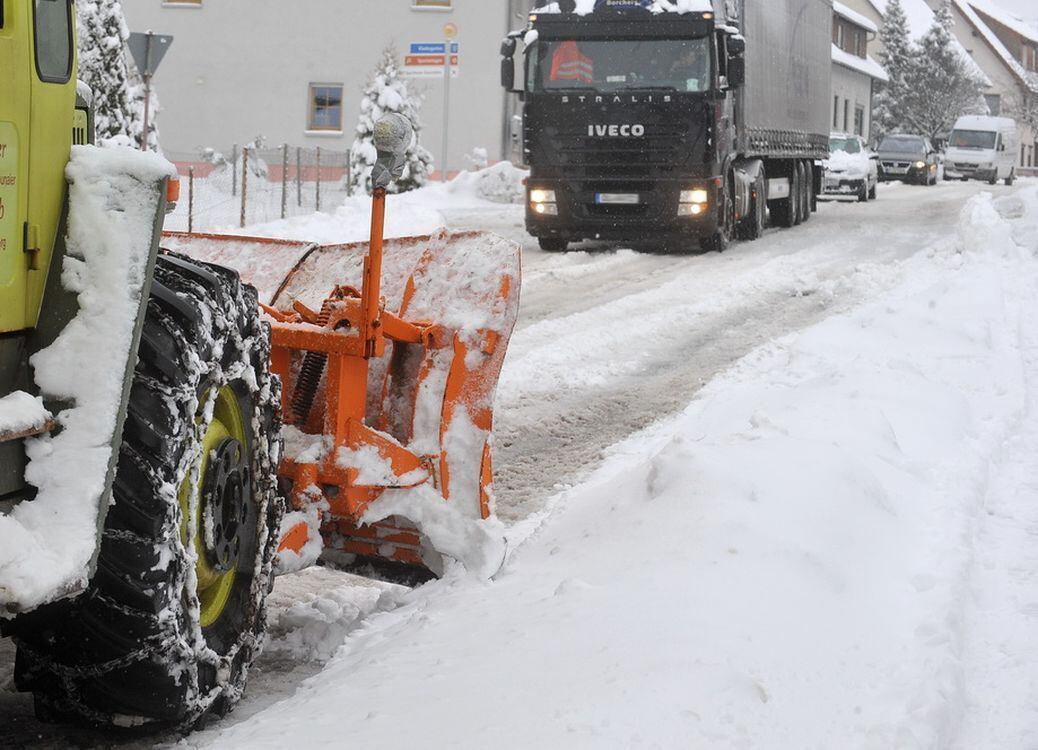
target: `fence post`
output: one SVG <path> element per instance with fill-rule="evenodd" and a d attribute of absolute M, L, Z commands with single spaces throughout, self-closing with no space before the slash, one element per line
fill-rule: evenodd
<path fill-rule="evenodd" d="M 296 177 L 297 199 L 297 203 L 298 207 L 302 207 L 302 195 L 301 186 L 302 182 L 301 175 L 301 147 L 296 147 Z"/>
<path fill-rule="evenodd" d="M 188 191 L 188 234 L 193 234 L 193 216 L 194 194 L 194 167 L 190 165 L 188 172 L 189 172 Z"/>
<path fill-rule="evenodd" d="M 288 164 L 288 150 L 289 148 L 287 144 L 283 144 L 282 151 L 282 184 L 281 207 L 281 218 L 285 219 L 287 214 Z"/>
<path fill-rule="evenodd" d="M 316 211 L 321 211 L 321 148 L 317 146 L 316 151 Z"/>
<path fill-rule="evenodd" d="M 246 226 L 247 198 L 248 168 L 249 154 L 249 149 L 247 145 L 242 151 L 242 166 L 241 189 L 241 200 L 240 229 Z"/>
<path fill-rule="evenodd" d="M 232 167 L 232 196 L 237 196 L 237 172 L 238 150 L 238 144 L 234 144 L 232 150 L 232 157 L 231 161 Z"/>

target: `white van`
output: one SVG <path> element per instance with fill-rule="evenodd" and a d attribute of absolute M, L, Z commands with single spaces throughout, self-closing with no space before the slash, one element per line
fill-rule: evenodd
<path fill-rule="evenodd" d="M 1006 185 L 1013 185 L 1019 146 L 1015 121 L 1009 118 L 984 116 L 963 116 L 958 119 L 949 137 L 945 160 L 945 179 L 983 179 L 993 185 L 1000 179 L 1004 179 Z"/>

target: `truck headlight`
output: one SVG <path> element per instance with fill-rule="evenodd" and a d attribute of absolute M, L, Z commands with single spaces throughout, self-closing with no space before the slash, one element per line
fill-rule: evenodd
<path fill-rule="evenodd" d="M 554 190 L 542 189 L 530 189 L 530 203 L 537 204 L 556 203 L 556 194 Z"/>
<path fill-rule="evenodd" d="M 921 169 L 926 167 L 926 163 L 923 161 L 916 161 L 914 164 L 915 167 Z"/>
<path fill-rule="evenodd" d="M 691 216 L 699 216 L 704 212 L 705 206 L 701 203 L 681 203 L 678 208 L 678 217 Z"/>
<path fill-rule="evenodd" d="M 540 215 L 551 216 L 558 216 L 558 208 L 556 203 L 534 203 L 532 205 L 534 212 Z"/>
<path fill-rule="evenodd" d="M 700 188 L 698 189 L 686 190 L 680 191 L 679 203 L 684 204 L 703 204 L 708 203 L 709 199 L 708 190 Z"/>

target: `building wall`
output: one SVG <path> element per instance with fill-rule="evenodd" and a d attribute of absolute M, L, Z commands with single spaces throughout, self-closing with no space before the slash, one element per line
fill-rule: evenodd
<path fill-rule="evenodd" d="M 863 111 L 863 121 L 860 134 L 869 139 L 871 128 L 872 104 L 872 78 L 865 74 L 834 63 L 832 73 L 832 94 L 829 105 L 830 109 L 830 124 L 833 131 L 855 133 L 855 110 L 860 107 Z"/>
<path fill-rule="evenodd" d="M 123 4 L 130 30 L 171 34 L 176 38 L 154 81 L 163 108 L 157 120 L 166 151 L 190 153 L 208 146 L 222 149 L 263 136 L 268 145 L 287 144 L 347 151 L 353 141 L 362 88 L 385 46 L 393 42 L 402 55 L 412 42 L 441 41 L 446 22 L 457 24 L 461 55 L 459 76 L 451 81 L 449 168 L 465 168 L 464 156 L 475 147 L 487 148 L 492 159 L 503 154 L 505 97 L 498 80 L 500 38 L 512 24 L 508 0 L 453 0 L 453 9 L 414 9 L 411 0 L 306 0 L 288 4 L 275 0 L 202 0 L 201 5 L 150 0 L 136 0 Z M 316 133 L 307 130 L 310 83 L 343 84 L 342 132 Z M 411 79 L 427 97 L 421 110 L 423 143 L 434 155 L 438 169 L 442 164 L 443 79 Z"/>

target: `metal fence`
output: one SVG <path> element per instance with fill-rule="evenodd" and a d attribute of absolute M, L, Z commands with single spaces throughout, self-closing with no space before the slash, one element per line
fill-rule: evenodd
<path fill-rule="evenodd" d="M 184 231 L 205 232 L 264 223 L 335 208 L 350 194 L 349 153 L 319 148 L 305 148 L 286 145 L 273 148 L 235 145 L 226 151 L 210 149 L 193 153 L 165 152 L 166 158 L 175 163 L 181 176 L 181 195 L 176 210 L 167 220 L 167 228 Z"/>

